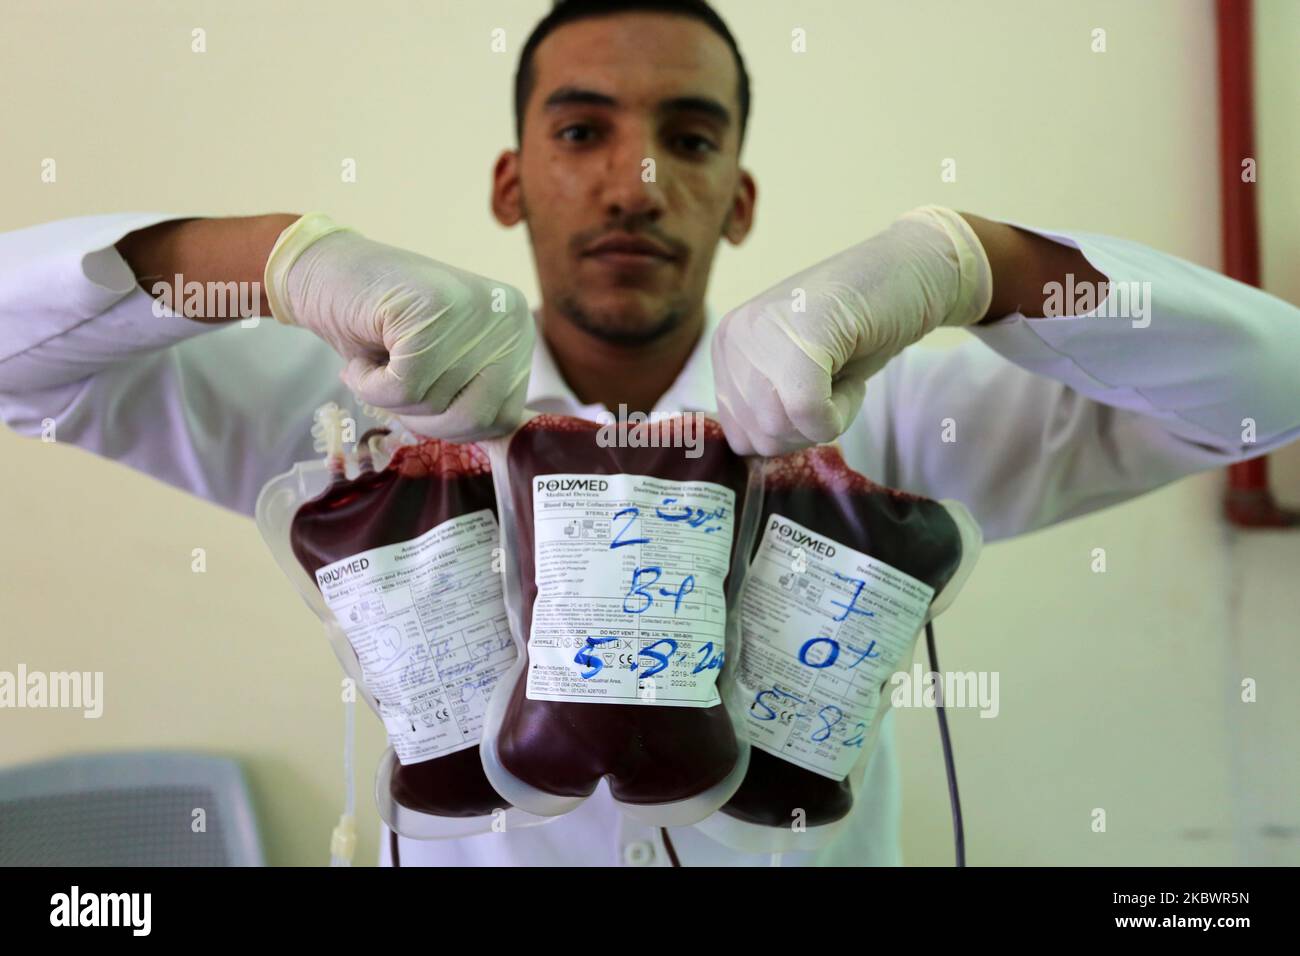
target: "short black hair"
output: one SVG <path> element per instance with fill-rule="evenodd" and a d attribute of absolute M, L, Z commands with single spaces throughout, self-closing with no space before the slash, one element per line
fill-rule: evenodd
<path fill-rule="evenodd" d="M 552 11 L 536 25 L 522 50 L 515 78 L 515 122 L 517 141 L 521 147 L 524 116 L 529 98 L 535 85 L 533 62 L 535 50 L 546 37 L 560 26 L 583 19 L 626 12 L 656 12 L 686 16 L 702 22 L 725 40 L 732 51 L 738 74 L 737 96 L 740 110 L 740 142 L 743 146 L 750 105 L 750 81 L 739 47 L 725 23 L 705 0 L 556 0 Z"/>

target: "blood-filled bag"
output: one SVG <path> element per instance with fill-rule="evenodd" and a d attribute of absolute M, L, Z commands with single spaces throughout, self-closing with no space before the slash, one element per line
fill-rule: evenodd
<path fill-rule="evenodd" d="M 718 423 L 693 414 L 629 425 L 600 424 L 569 417 L 543 415 L 532 418 L 510 437 L 490 443 L 507 556 L 506 600 L 519 648 L 518 659 L 491 702 L 481 755 L 490 780 L 511 803 L 533 814 L 552 816 L 569 811 L 590 796 L 603 779 L 623 812 L 654 825 L 683 825 L 697 821 L 721 805 L 738 786 L 748 761 L 748 744 L 739 729 L 740 716 L 724 704 L 725 666 L 736 645 L 738 620 L 727 612 L 743 578 L 743 555 L 755 516 L 744 511 L 757 470 L 729 449 Z"/>
<path fill-rule="evenodd" d="M 428 838 L 486 832 L 509 805 L 488 782 L 478 753 L 487 703 L 497 682 L 517 656 L 503 602 L 496 498 L 487 455 L 479 445 L 363 436 L 351 461 L 332 440 L 325 463 L 304 463 L 267 485 L 258 504 L 258 521 L 274 554 L 326 625 L 341 663 L 387 728 L 390 745 L 376 779 L 376 799 L 385 822 L 407 837 Z"/>
<path fill-rule="evenodd" d="M 728 802 L 698 828 L 731 848 L 749 852 L 783 852 L 818 849 L 833 839 L 862 795 L 856 792 L 891 700 L 889 683 L 896 670 L 909 665 L 919 631 L 952 601 L 974 567 L 983 535 L 966 508 L 957 501 L 938 501 L 878 485 L 847 467 L 838 448 L 829 444 L 764 461 L 762 506 L 740 606 L 742 639 L 738 671 L 734 685 L 752 752 L 746 778 Z"/>

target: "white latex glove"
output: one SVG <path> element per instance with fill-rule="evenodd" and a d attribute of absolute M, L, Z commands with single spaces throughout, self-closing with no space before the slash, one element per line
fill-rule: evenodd
<path fill-rule="evenodd" d="M 881 369 L 893 356 L 937 327 L 973 325 L 987 313 L 992 297 L 992 273 L 985 251 L 969 224 L 952 209 L 927 205 L 904 214 L 881 233 L 783 281 L 723 317 L 711 345 L 720 421 L 734 450 L 741 454 L 775 455 L 835 439 L 849 427 L 863 404 L 867 379 Z"/>
<path fill-rule="evenodd" d="M 339 376 L 361 401 L 392 414 L 413 433 L 455 441 L 474 440 L 509 431 L 522 417 L 536 327 L 523 295 L 517 289 L 401 249 L 372 241 L 316 212 L 302 217 L 281 234 L 265 266 L 265 287 L 274 317 L 284 324 L 301 326 L 328 342 L 348 363 Z"/>

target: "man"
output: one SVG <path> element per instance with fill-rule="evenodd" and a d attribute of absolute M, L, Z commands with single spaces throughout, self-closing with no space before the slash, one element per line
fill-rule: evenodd
<path fill-rule="evenodd" d="M 753 225 L 757 186 L 738 162 L 750 104 L 744 63 L 727 28 L 702 1 L 596 2 L 569 0 L 540 23 L 521 56 L 516 93 L 518 147 L 496 162 L 491 208 L 502 225 L 527 224 L 543 298 L 532 317 L 513 288 L 361 237 L 320 215 L 176 220 L 164 215 L 115 215 L 52 223 L 0 237 L 0 412 L 14 430 L 33 435 L 44 430 L 248 514 L 264 480 L 312 454 L 306 425 L 318 404 L 359 399 L 398 415 L 416 432 L 460 440 L 509 428 L 524 407 L 590 417 L 623 404 L 638 411 L 716 410 L 738 452 L 766 454 L 839 438 L 849 465 L 888 485 L 967 503 L 990 541 L 1022 533 L 1135 496 L 1186 475 L 1264 454 L 1300 436 L 1300 315 L 1293 306 L 1201 268 L 1121 239 L 1030 230 L 934 206 L 913 210 L 880 234 L 778 284 L 716 322 L 703 301 L 718 241 L 741 244 Z M 617 817 L 603 789 L 578 810 L 542 827 L 431 844 L 397 840 L 403 864 L 667 864 L 660 834 Z M 788 853 L 784 863 L 897 864 L 899 796 L 892 723 L 886 718 L 846 835 L 816 857 Z M 151 278 L 179 274 L 195 282 L 266 281 L 259 314 L 273 314 L 283 325 L 203 336 L 222 320 L 212 315 L 154 317 Z M 682 864 L 767 864 L 768 858 L 732 853 L 688 827 L 671 833 Z M 938 325 L 970 327 L 973 340 L 946 352 L 906 349 Z M 1049 289 L 1093 289 L 1092 299 L 1066 294 L 1058 309 Z"/>

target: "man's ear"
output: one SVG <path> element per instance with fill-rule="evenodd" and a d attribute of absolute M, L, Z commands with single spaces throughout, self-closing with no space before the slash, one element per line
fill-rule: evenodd
<path fill-rule="evenodd" d="M 494 216 L 501 225 L 508 227 L 512 227 L 524 219 L 519 173 L 520 169 L 519 153 L 514 150 L 507 150 L 502 152 L 494 166 L 491 199 L 491 208 Z"/>
<path fill-rule="evenodd" d="M 757 189 L 755 180 L 745 169 L 740 169 L 735 193 L 723 233 L 724 237 L 734 245 L 740 245 L 753 227 L 756 204 Z"/>

